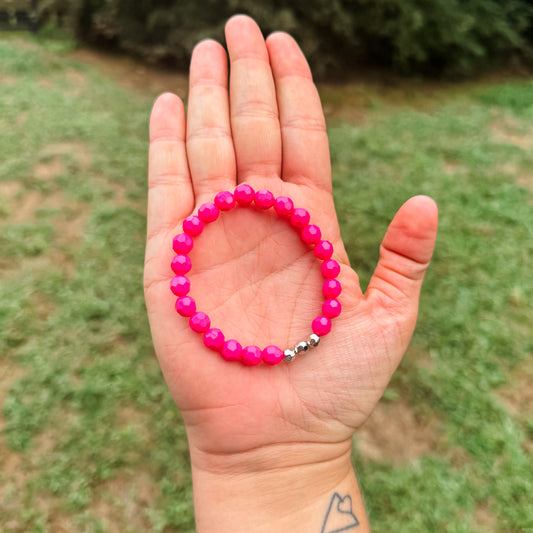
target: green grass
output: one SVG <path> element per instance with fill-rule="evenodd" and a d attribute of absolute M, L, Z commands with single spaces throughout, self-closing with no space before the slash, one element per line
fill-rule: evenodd
<path fill-rule="evenodd" d="M 192 494 L 185 430 L 162 379 L 151 345 L 141 287 L 145 224 L 146 136 L 151 96 L 128 92 L 87 66 L 70 61 L 61 46 L 12 38 L 0 42 L 0 187 L 16 180 L 21 189 L 0 199 L 0 364 L 22 369 L 22 376 L 12 382 L 3 405 L 5 424 L 0 440 L 0 503 L 0 530 L 8 532 L 54 532 L 59 520 L 67 521 L 71 531 L 105 532 L 111 520 L 123 531 L 193 532 Z M 454 92 L 426 113 L 405 107 L 392 111 L 371 110 L 366 125 L 334 124 L 330 129 L 336 205 L 350 258 L 365 286 L 376 261 L 379 242 L 393 213 L 411 194 L 433 195 L 440 207 L 440 226 L 436 252 L 423 290 L 419 323 L 412 344 L 384 399 L 387 403 L 406 402 L 419 421 L 437 420 L 438 446 L 413 461 L 372 460 L 361 454 L 355 441 L 356 464 L 374 531 L 516 532 L 533 530 L 532 406 L 509 407 L 501 394 L 519 387 L 531 367 L 533 308 L 533 216 L 532 201 L 533 173 L 533 82 L 515 82 Z M 46 178 L 35 176 L 37 166 L 55 165 L 57 172 Z M 20 216 L 32 193 L 40 196 L 34 210 Z M 125 498 L 140 510 L 133 520 L 123 508 Z M 20 466 L 7 468 L 3 453 Z"/>

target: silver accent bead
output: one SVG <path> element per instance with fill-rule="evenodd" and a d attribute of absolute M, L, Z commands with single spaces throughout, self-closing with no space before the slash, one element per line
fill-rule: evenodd
<path fill-rule="evenodd" d="M 286 349 L 284 352 L 284 356 L 285 361 L 291 361 L 294 359 L 295 355 L 294 351 L 289 349 Z"/>
<path fill-rule="evenodd" d="M 307 343 L 308 342 L 300 342 L 295 346 L 294 351 L 297 354 L 308 351 L 309 347 Z"/>
<path fill-rule="evenodd" d="M 314 334 L 311 334 L 307 343 L 310 347 L 317 347 L 320 341 L 320 337 L 317 335 L 313 333 Z"/>

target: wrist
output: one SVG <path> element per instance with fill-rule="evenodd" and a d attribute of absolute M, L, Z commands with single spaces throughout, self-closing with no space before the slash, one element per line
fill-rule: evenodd
<path fill-rule="evenodd" d="M 283 444 L 275 445 L 240 453 L 236 456 L 208 456 L 197 449 L 191 447 L 191 456 L 197 529 L 198 533 L 230 531 L 234 533 L 241 531 L 320 531 L 325 521 L 346 520 L 366 524 L 362 502 L 351 462 L 351 440 L 333 444 L 313 443 Z M 336 508 L 331 511 L 330 506 L 335 506 L 343 500 L 345 505 L 353 506 L 353 518 L 343 511 L 339 514 Z"/>

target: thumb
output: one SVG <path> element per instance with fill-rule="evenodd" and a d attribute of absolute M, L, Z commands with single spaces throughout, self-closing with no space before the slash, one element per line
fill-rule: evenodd
<path fill-rule="evenodd" d="M 394 217 L 385 235 L 380 248 L 380 257 L 365 295 L 368 301 L 380 315 L 384 312 L 387 319 L 395 318 L 411 331 L 404 331 L 409 339 L 415 324 L 418 308 L 418 300 L 422 282 L 434 249 L 438 222 L 438 210 L 435 202 L 427 196 L 415 196 L 403 204 Z"/>

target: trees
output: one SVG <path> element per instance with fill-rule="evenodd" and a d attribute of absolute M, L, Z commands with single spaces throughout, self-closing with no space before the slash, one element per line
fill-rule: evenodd
<path fill-rule="evenodd" d="M 533 43 L 533 3 L 529 0 L 383 0 L 205 0 L 78 0 L 67 2 L 60 0 L 43 0 L 49 13 L 55 5 L 69 5 L 73 30 L 82 40 L 108 43 L 152 61 L 160 61 L 183 67 L 187 65 L 193 45 L 200 39 L 208 37 L 223 40 L 223 25 L 226 19 L 236 13 L 247 13 L 254 17 L 266 33 L 276 30 L 286 30 L 295 36 L 309 59 L 315 73 L 342 72 L 356 64 L 365 63 L 389 67 L 404 73 L 416 72 L 434 75 L 462 76 L 510 57 L 529 58 Z"/>

